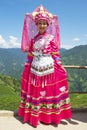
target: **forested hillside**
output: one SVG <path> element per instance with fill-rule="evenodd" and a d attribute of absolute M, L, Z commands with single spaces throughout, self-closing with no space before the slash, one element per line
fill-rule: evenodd
<path fill-rule="evenodd" d="M 74 65 L 87 66 L 87 45 L 79 45 L 81 46 L 77 46 L 73 48 L 63 52 L 64 53 L 61 53 L 62 60 L 64 65 Z"/>
<path fill-rule="evenodd" d="M 21 73 L 23 68 L 24 63 L 26 58 L 25 58 L 27 54 L 26 53 L 22 53 L 20 49 L 4 49 L 0 48 L 0 73 L 2 74 L 9 75 L 13 77 L 20 78 Z"/>

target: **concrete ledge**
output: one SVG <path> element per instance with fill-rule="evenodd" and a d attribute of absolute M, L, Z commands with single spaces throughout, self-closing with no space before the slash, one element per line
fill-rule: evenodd
<path fill-rule="evenodd" d="M 17 116 L 17 114 L 18 116 L 17 111 L 4 110 L 0 110 L 0 116 Z"/>
<path fill-rule="evenodd" d="M 17 110 L 13 111 L 7 110 L 0 110 L 0 116 L 18 116 L 18 111 Z M 82 113 L 87 112 L 87 108 L 72 108 L 72 112 L 75 113 L 80 113 L 81 112 Z"/>

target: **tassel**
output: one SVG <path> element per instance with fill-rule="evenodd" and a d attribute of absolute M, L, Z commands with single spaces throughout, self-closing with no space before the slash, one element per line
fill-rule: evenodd
<path fill-rule="evenodd" d="M 45 82 L 45 86 L 47 86 L 47 82 L 46 75 L 44 80 Z"/>
<path fill-rule="evenodd" d="M 42 78 L 42 88 L 44 88 L 45 84 L 44 79 L 44 75 Z"/>

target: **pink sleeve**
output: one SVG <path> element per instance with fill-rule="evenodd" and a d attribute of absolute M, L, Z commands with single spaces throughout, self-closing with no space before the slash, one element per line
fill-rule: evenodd
<path fill-rule="evenodd" d="M 33 50 L 33 40 L 31 40 L 31 46 L 29 47 L 29 51 L 27 57 L 25 65 L 30 65 L 32 63 L 33 57 L 33 52 L 32 54 Z"/>
<path fill-rule="evenodd" d="M 58 46 L 55 42 L 54 38 L 51 42 L 51 52 L 52 50 L 51 54 L 52 52 L 52 57 L 56 63 L 61 64 L 61 60 L 59 51 Z"/>

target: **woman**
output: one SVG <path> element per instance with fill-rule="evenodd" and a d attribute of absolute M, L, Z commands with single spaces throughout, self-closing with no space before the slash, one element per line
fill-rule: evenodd
<path fill-rule="evenodd" d="M 24 121 L 24 122 L 28 122 L 35 127 L 37 127 L 37 126 L 40 121 L 44 123 L 48 124 L 52 123 L 59 124 L 62 119 L 72 118 L 70 117 L 72 116 L 69 97 L 68 89 L 67 74 L 65 70 L 62 66 L 62 65 L 59 52 L 60 46 L 59 33 L 59 29 L 58 20 L 57 16 L 50 14 L 43 6 L 39 6 L 32 14 L 26 14 L 24 25 L 22 40 L 22 51 L 26 52 L 28 50 L 28 54 L 24 70 L 22 75 L 21 96 L 21 101 L 18 113 L 18 115 L 23 117 Z"/>

